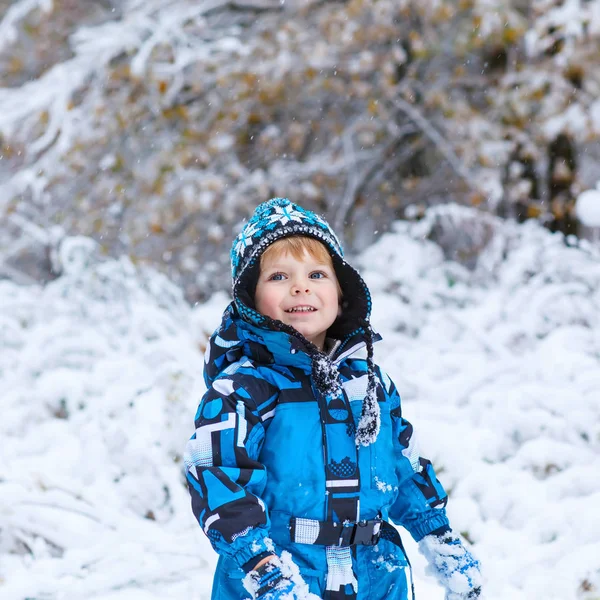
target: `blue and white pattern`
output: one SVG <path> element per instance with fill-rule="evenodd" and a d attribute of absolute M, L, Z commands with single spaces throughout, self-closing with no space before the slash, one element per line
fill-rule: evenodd
<path fill-rule="evenodd" d="M 343 383 L 343 388 L 346 395 L 347 395 L 350 402 L 357 401 L 362 401 L 365 396 L 367 391 L 368 379 L 366 375 L 350 380 Z"/>
<path fill-rule="evenodd" d="M 249 223 L 237 237 L 234 244 L 233 251 L 237 255 L 242 256 L 246 251 L 248 247 L 252 246 L 253 242 L 253 238 L 259 230 L 255 225 Z"/>
<path fill-rule="evenodd" d="M 296 543 L 305 544 L 314 544 L 319 536 L 320 530 L 320 526 L 319 521 L 311 519 L 297 518 L 295 522 L 295 535 L 294 539 Z"/>
<path fill-rule="evenodd" d="M 284 225 L 291 221 L 301 223 L 305 220 L 303 215 L 300 211 L 295 209 L 292 204 L 288 206 L 275 206 L 274 211 L 269 215 L 266 218 L 269 223 L 275 223 L 279 222 Z"/>
<path fill-rule="evenodd" d="M 244 581 L 244 585 L 248 592 L 252 594 L 252 598 L 258 600 L 309 600 L 308 595 L 308 588 L 299 573 L 294 574 L 289 572 L 289 568 L 281 562 L 278 558 L 274 558 L 249 574 Z"/>
<path fill-rule="evenodd" d="M 427 535 L 419 542 L 419 550 L 428 560 L 428 572 L 436 577 L 446 590 L 446 600 L 471 600 L 479 597 L 482 583 L 479 561 L 467 550 L 458 536 L 451 531 L 443 535 Z"/>
<path fill-rule="evenodd" d="M 447 497 L 428 462 L 420 458 L 427 468 L 416 474 L 405 449 L 411 446 L 412 428 L 400 413 L 400 398 L 392 381 L 376 367 L 378 399 L 387 420 L 372 447 L 357 447 L 353 438 L 361 410 L 360 402 L 350 402 L 360 384 L 363 389 L 367 370 L 366 360 L 348 354 L 336 363 L 341 381 L 342 397 L 328 400 L 317 395 L 312 384 L 311 358 L 305 353 L 296 351 L 296 340 L 284 331 L 268 331 L 241 319 L 233 303 L 225 311 L 221 326 L 209 341 L 205 371 L 207 390 L 195 416 L 196 430 L 185 452 L 186 475 L 196 518 L 220 556 L 214 583 L 221 600 L 245 599 L 239 567 L 256 556 L 272 550 L 290 552 L 312 592 L 322 599 L 353 600 L 357 588 L 372 600 L 408 600 L 405 569 L 384 569 L 380 563 L 383 544 L 387 544 L 385 556 L 395 557 L 395 564 L 406 564 L 400 547 L 382 539 L 378 546 L 361 548 L 370 559 L 357 564 L 348 548 L 334 548 L 319 544 L 319 521 L 340 522 L 374 518 L 379 514 L 404 526 L 417 539 L 449 524 L 443 508 Z M 346 344 L 359 350 L 363 347 L 359 333 Z M 371 468 L 390 489 L 373 484 Z M 291 517 L 296 517 L 296 533 L 292 541 L 289 526 Z M 382 587 L 371 587 L 373 581 Z"/>
<path fill-rule="evenodd" d="M 260 205 L 256 209 L 254 214 L 238 235 L 234 241 L 231 252 L 232 276 L 235 283 L 248 265 L 262 253 L 266 247 L 278 239 L 292 235 L 304 235 L 316 238 L 325 244 L 333 254 L 343 258 L 343 250 L 337 237 L 326 221 L 319 216 L 283 198 L 274 198 Z"/>
<path fill-rule="evenodd" d="M 358 584 L 353 569 L 351 551 L 349 547 L 340 548 L 338 547 L 327 547 L 326 552 L 327 568 L 328 568 L 326 588 L 329 592 L 334 592 L 338 595 L 351 597 L 353 594 L 358 594 Z"/>

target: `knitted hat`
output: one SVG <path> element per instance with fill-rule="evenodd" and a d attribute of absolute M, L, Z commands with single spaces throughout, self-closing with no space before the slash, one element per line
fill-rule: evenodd
<path fill-rule="evenodd" d="M 327 356 L 292 327 L 258 312 L 254 304 L 254 292 L 260 269 L 260 257 L 271 244 L 284 237 L 297 236 L 311 237 L 321 242 L 330 253 L 335 271 L 342 290 L 342 313 L 328 330 L 328 336 L 342 340 L 352 335 L 363 334 L 367 346 L 368 386 L 356 435 L 357 444 L 367 445 L 375 441 L 380 428 L 379 407 L 376 396 L 376 383 L 373 359 L 373 332 L 369 323 L 371 299 L 367 285 L 357 271 L 345 261 L 342 247 L 339 240 L 329 225 L 322 217 L 283 198 L 275 198 L 260 204 L 232 244 L 231 257 L 234 302 L 242 319 L 260 326 L 284 331 L 301 341 L 312 359 L 314 380 L 321 393 L 335 396 L 341 394 L 338 371 Z"/>

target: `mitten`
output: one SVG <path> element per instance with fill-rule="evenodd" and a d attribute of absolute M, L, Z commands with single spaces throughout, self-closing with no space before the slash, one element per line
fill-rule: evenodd
<path fill-rule="evenodd" d="M 454 532 L 448 531 L 441 535 L 427 535 L 419 543 L 419 551 L 427 558 L 429 565 L 427 572 L 435 576 L 446 590 L 445 600 L 468 600 L 480 598 L 482 580 L 479 561 L 465 548 L 460 539 Z"/>
<path fill-rule="evenodd" d="M 243 582 L 246 589 L 255 600 L 295 600 L 302 598 L 308 600 L 319 600 L 317 596 L 309 593 L 308 586 L 303 580 L 298 568 L 293 562 L 289 553 L 283 551 L 282 558 L 276 556 L 249 573 L 245 578 Z"/>

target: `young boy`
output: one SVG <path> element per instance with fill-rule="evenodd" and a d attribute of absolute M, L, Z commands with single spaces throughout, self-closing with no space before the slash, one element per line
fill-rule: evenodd
<path fill-rule="evenodd" d="M 208 389 L 195 416 L 196 431 L 187 445 L 185 461 L 194 514 L 219 555 L 211 600 L 240 600 L 249 596 L 262 600 L 327 599 L 406 600 L 413 597 L 410 567 L 398 534 L 390 519 L 409 530 L 447 591 L 446 600 L 463 600 L 480 596 L 479 564 L 450 529 L 445 510 L 447 496 L 428 460 L 419 457 L 411 425 L 402 417 L 399 396 L 390 378 L 373 362 L 373 342 L 379 339 L 369 325 L 371 302 L 369 291 L 359 274 L 345 260 L 337 237 L 320 216 L 278 197 L 260 205 L 235 241 L 232 250 L 233 299 L 206 349 L 204 377 Z M 366 348 L 366 359 L 357 355 Z"/>

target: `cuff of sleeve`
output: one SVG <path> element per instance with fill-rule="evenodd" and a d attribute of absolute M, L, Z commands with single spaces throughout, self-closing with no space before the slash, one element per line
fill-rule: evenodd
<path fill-rule="evenodd" d="M 440 537 L 452 531 L 449 525 L 446 525 L 441 527 L 430 532 L 428 535 L 432 535 Z"/>
<path fill-rule="evenodd" d="M 401 524 L 408 530 L 415 541 L 418 542 L 425 536 L 433 533 L 439 535 L 450 529 L 449 521 L 446 515 L 445 509 L 433 509 L 435 510 L 424 519 L 422 514 L 420 517 L 408 521 Z"/>
<path fill-rule="evenodd" d="M 255 569 L 256 565 L 262 560 L 270 556 L 276 556 L 272 551 L 266 551 L 253 557 L 248 561 L 242 565 L 242 569 L 247 573 Z"/>
<path fill-rule="evenodd" d="M 256 538 L 252 539 L 234 554 L 232 558 L 236 562 L 238 566 L 244 569 L 245 565 L 251 561 L 256 557 L 260 556 L 263 558 L 268 554 L 273 554 L 273 544 L 270 538 L 264 537 L 262 538 Z"/>

